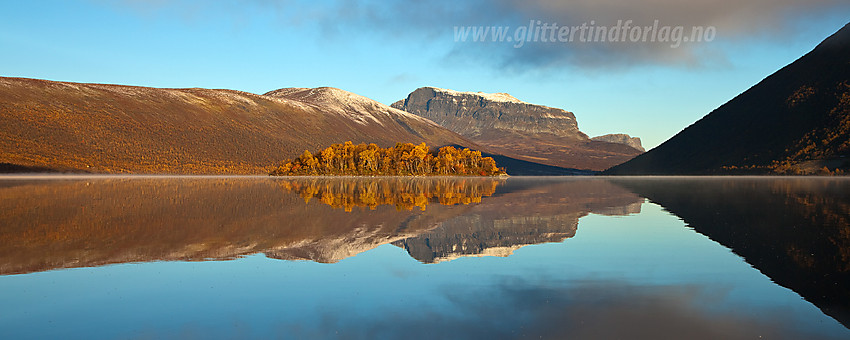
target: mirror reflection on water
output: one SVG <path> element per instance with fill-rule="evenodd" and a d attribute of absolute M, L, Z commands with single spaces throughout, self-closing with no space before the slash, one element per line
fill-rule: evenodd
<path fill-rule="evenodd" d="M 838 178 L 446 178 L 262 178 L 240 177 L 40 177 L 8 176 L 0 181 L 0 338 L 39 338 L 75 335 L 87 338 L 538 338 L 849 338 L 850 316 L 850 180 Z"/>

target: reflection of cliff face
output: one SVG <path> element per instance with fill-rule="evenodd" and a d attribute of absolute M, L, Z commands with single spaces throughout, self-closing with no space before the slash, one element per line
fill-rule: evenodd
<path fill-rule="evenodd" d="M 793 290 L 845 325 L 850 325 L 850 229 L 850 180 L 830 178 L 754 178 L 720 178 L 692 179 L 616 179 L 612 181 L 652 200 L 683 219 L 697 231 L 728 247 L 777 283 Z"/>
<path fill-rule="evenodd" d="M 422 233 L 417 236 L 392 243 L 407 250 L 411 256 L 424 263 L 439 262 L 465 256 L 507 256 L 520 247 L 527 245 L 562 241 L 575 235 L 579 218 L 590 213 L 612 215 L 638 213 L 643 199 L 603 180 L 560 180 L 548 182 L 540 179 L 519 179 L 508 181 L 511 193 L 494 196 L 481 204 L 473 207 L 463 215 L 451 218 L 443 222 L 436 228 Z"/>
<path fill-rule="evenodd" d="M 381 245 L 403 240 L 412 245 L 418 236 L 430 230 L 445 234 L 445 249 L 431 250 L 431 258 L 470 254 L 506 254 L 520 245 L 557 241 L 574 235 L 576 218 L 586 213 L 634 203 L 637 197 L 602 181 L 577 181 L 564 185 L 545 182 L 470 178 L 290 179 L 256 178 L 72 178 L 69 180 L 0 180 L 0 275 L 127 262 L 221 260 L 259 253 L 278 259 L 335 262 Z M 428 256 L 410 252 L 421 260 Z M 437 237 L 431 236 L 432 245 L 437 245 Z"/>
<path fill-rule="evenodd" d="M 447 177 L 432 177 L 422 178 L 400 177 L 387 177 L 383 178 L 353 178 L 342 180 L 330 178 L 320 178 L 289 180 L 281 180 L 281 185 L 285 190 L 297 192 L 308 203 L 313 197 L 334 208 L 341 208 L 350 213 L 353 207 L 367 207 L 372 210 L 381 205 L 388 205 L 395 206 L 397 210 L 412 210 L 414 206 L 424 211 L 429 203 L 436 202 L 443 205 L 448 205 L 480 203 L 483 196 L 492 196 L 501 180 L 476 178 L 470 179 Z"/>
<path fill-rule="evenodd" d="M 579 214 L 566 214 L 555 216 L 529 216 L 499 219 L 495 220 L 477 215 L 466 215 L 457 217 L 443 223 L 434 230 L 414 237 L 396 241 L 394 245 L 404 248 L 411 256 L 424 263 L 431 263 L 447 261 L 466 256 L 496 256 L 505 257 L 510 255 L 517 249 L 527 245 L 562 241 L 575 235 Z"/>

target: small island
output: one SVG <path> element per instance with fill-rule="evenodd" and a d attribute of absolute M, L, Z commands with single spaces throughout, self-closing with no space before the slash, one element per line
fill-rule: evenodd
<path fill-rule="evenodd" d="M 269 174 L 273 176 L 319 176 L 323 175 L 334 176 L 505 176 L 505 168 L 499 168 L 492 157 L 483 157 L 480 151 L 474 151 L 467 148 L 459 149 L 452 146 L 444 146 L 433 152 L 424 142 L 418 145 L 410 143 L 398 143 L 393 147 L 383 148 L 373 143 L 369 144 L 362 143 L 355 145 L 350 141 L 343 144 L 335 144 L 314 153 L 305 150 L 300 157 L 284 161 Z"/>

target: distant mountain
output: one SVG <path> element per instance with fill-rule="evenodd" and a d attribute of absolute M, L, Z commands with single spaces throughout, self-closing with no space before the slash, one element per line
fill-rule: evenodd
<path fill-rule="evenodd" d="M 602 136 L 592 137 L 591 140 L 596 141 L 602 141 L 607 142 L 627 145 L 640 151 L 645 151 L 642 145 L 640 137 L 632 137 L 627 134 L 607 134 Z"/>
<path fill-rule="evenodd" d="M 559 167 L 589 170 L 602 170 L 630 159 L 642 152 L 624 144 L 592 140 L 579 130 L 574 114 L 565 110 L 527 103 L 505 93 L 462 92 L 431 87 L 423 87 L 412 92 L 404 99 L 390 106 L 424 117 L 481 145 L 495 153 L 522 160 Z"/>
<path fill-rule="evenodd" d="M 492 153 L 484 152 L 481 154 L 486 157 L 493 157 L 499 167 L 505 168 L 508 175 L 515 176 L 586 176 L 598 174 L 598 171 L 584 170 L 560 167 L 537 163 Z"/>
<path fill-rule="evenodd" d="M 108 173 L 245 174 L 265 174 L 281 160 L 298 156 L 305 149 L 311 150 L 346 141 L 374 143 L 387 147 L 398 142 L 427 143 L 431 145 L 459 145 L 476 148 L 474 143 L 425 119 L 348 92 L 333 88 L 299 89 L 283 89 L 260 95 L 230 90 L 204 89 L 164 89 L 130 86 L 72 83 L 20 78 L 0 77 L 0 171 L 49 170 Z"/>
<path fill-rule="evenodd" d="M 606 174 L 667 174 L 804 173 L 814 172 L 826 166 L 827 170 L 846 169 L 850 166 L 850 84 L 850 23 L 818 45 L 814 50 L 766 78 L 748 90 L 718 108 L 656 148 L 623 164 L 609 169 Z"/>

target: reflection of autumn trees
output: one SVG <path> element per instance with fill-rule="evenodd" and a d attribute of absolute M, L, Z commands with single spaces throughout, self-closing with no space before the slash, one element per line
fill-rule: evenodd
<path fill-rule="evenodd" d="M 382 148 L 374 144 L 361 144 L 355 145 L 350 141 L 343 144 L 336 144 L 314 153 L 305 150 L 300 157 L 282 162 L 280 166 L 269 174 L 282 176 L 293 175 L 455 175 L 494 176 L 504 174 L 504 169 L 499 169 L 492 157 L 482 157 L 481 152 L 465 148 L 460 150 L 451 146 L 443 147 L 433 153 L 424 142 L 418 145 L 410 143 L 397 143 L 394 147 Z"/>
<path fill-rule="evenodd" d="M 308 180 L 293 180 L 282 181 L 281 185 L 285 190 L 296 192 L 308 203 L 314 198 L 334 208 L 342 208 L 350 212 L 353 207 L 368 207 L 374 210 L 380 205 L 394 205 L 397 210 L 412 210 L 415 206 L 424 211 L 429 203 L 435 202 L 444 205 L 479 203 L 483 197 L 492 195 L 501 181 L 493 180 L 450 178 L 438 178 L 416 179 L 396 178 L 368 179 L 344 181 L 317 178 Z"/>

